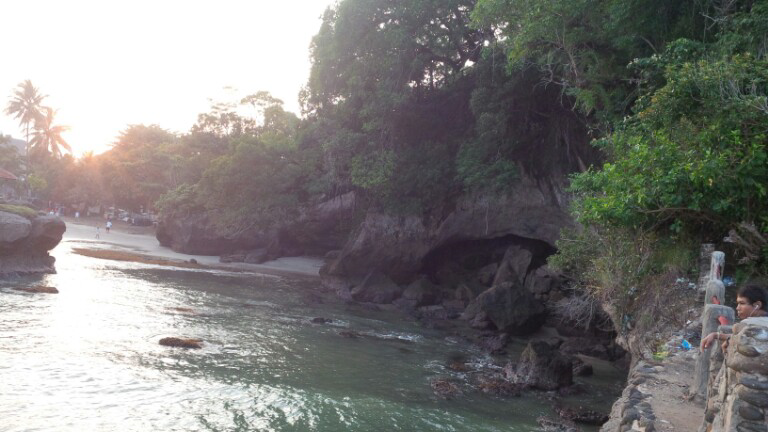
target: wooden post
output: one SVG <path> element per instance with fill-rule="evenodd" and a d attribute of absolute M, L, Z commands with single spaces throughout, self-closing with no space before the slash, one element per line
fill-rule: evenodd
<path fill-rule="evenodd" d="M 710 362 L 710 354 L 713 345 L 716 345 L 722 342 L 717 341 L 709 347 L 699 354 L 695 368 L 694 383 L 691 389 L 691 394 L 701 401 L 706 402 L 707 390 L 707 385 L 709 380 Z M 732 324 L 735 319 L 735 312 L 733 308 L 721 305 L 709 304 L 705 305 L 702 317 L 702 339 L 712 332 L 716 332 L 720 323 L 718 318 L 723 315 Z"/>

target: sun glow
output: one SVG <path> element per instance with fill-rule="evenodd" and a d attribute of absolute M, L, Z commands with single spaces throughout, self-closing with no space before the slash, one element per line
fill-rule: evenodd
<path fill-rule="evenodd" d="M 120 131 L 130 124 L 157 124 L 172 131 L 183 132 L 189 130 L 199 113 L 209 110 L 210 99 L 218 100 L 227 85 L 243 95 L 265 90 L 284 101 L 286 109 L 298 112 L 298 92 L 308 78 L 310 38 L 319 30 L 321 15 L 333 0 L 285 0 L 281 2 L 245 2 L 234 0 L 153 2 L 146 0 L 116 3 L 80 0 L 72 1 L 39 0 L 3 4 L 5 19 L 0 29 L 3 46 L 4 67 L 0 69 L 0 106 L 4 107 L 13 88 L 27 78 L 48 97 L 44 103 L 58 110 L 57 121 L 72 128 L 64 135 L 76 155 L 89 151 L 106 151 Z M 11 117 L 0 112 L 0 132 L 23 138 L 22 128 Z"/>

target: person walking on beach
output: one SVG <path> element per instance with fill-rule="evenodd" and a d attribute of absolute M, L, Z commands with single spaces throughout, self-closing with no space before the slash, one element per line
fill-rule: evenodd
<path fill-rule="evenodd" d="M 98 239 L 100 238 L 100 230 L 99 226 L 96 226 L 96 234 L 95 238 Z"/>
<path fill-rule="evenodd" d="M 109 219 L 106 223 L 106 232 L 108 235 L 112 226 L 112 221 L 110 220 Z"/>

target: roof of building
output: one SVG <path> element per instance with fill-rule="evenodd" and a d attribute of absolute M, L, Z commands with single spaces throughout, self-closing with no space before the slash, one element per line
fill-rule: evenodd
<path fill-rule="evenodd" d="M 13 180 L 17 180 L 18 179 L 17 176 L 16 176 L 10 172 L 2 168 L 0 168 L 0 178 Z"/>

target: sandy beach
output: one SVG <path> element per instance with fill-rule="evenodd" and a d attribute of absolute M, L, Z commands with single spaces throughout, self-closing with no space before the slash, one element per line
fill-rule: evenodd
<path fill-rule="evenodd" d="M 203 266 L 207 267 L 285 276 L 319 277 L 319 270 L 323 263 L 322 259 L 313 257 L 285 257 L 259 264 L 235 263 L 221 263 L 218 256 L 191 255 L 176 252 L 166 247 L 161 246 L 155 236 L 154 227 L 135 227 L 121 221 L 115 221 L 109 233 L 106 232 L 104 219 L 95 217 L 85 218 L 62 217 L 67 227 L 61 242 L 73 241 L 82 242 L 78 247 L 99 250 L 116 250 L 173 261 L 188 262 L 193 259 Z"/>

